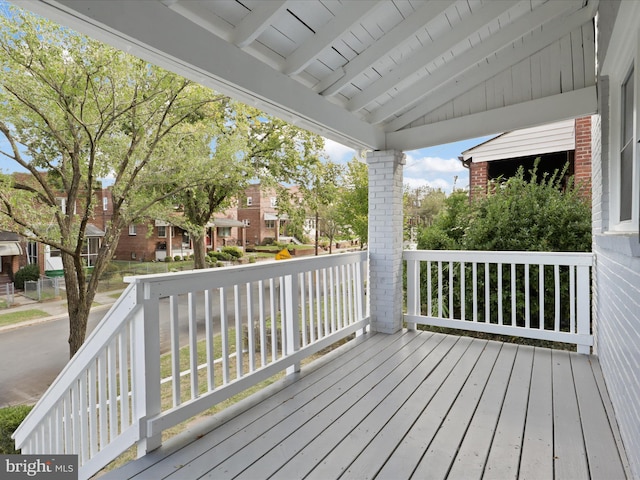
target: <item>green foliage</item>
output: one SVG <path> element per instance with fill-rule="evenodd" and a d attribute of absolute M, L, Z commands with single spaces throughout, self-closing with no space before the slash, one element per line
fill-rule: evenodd
<path fill-rule="evenodd" d="M 361 247 L 364 247 L 368 241 L 368 165 L 364 162 L 354 158 L 347 164 L 347 168 L 343 180 L 343 186 L 336 207 L 336 220 L 342 227 L 342 231 L 350 231 L 355 237 L 359 238 Z"/>
<path fill-rule="evenodd" d="M 531 181 L 525 181 L 523 169 L 505 182 L 489 184 L 489 194 L 470 203 L 465 192 L 456 192 L 446 199 L 445 208 L 431 226 L 421 230 L 418 240 L 418 248 L 425 249 L 508 251 L 591 251 L 591 212 L 590 203 L 570 179 L 563 184 L 563 171 L 550 176 L 538 177 L 535 167 L 531 172 Z M 490 265 L 487 270 L 484 264 L 477 266 L 478 301 L 476 309 L 484 315 L 487 292 L 492 314 L 491 322 L 497 322 L 499 300 L 501 300 L 503 318 L 512 318 L 512 300 L 509 296 L 512 272 L 509 266 L 502 266 L 503 298 L 497 299 L 498 265 Z M 539 301 L 541 287 L 553 283 L 553 267 L 546 267 L 542 273 L 544 284 L 540 284 L 539 266 L 530 266 L 528 272 L 530 305 L 530 316 L 533 328 L 538 327 L 541 305 Z M 465 308 L 468 317 L 473 310 L 471 287 L 473 283 L 471 265 L 466 265 L 462 272 L 460 263 L 453 263 L 454 284 L 458 284 L 463 274 L 467 286 Z M 449 295 L 453 295 L 456 315 L 460 314 L 461 293 L 457 290 L 449 291 L 450 264 L 444 264 L 442 268 L 443 292 L 446 298 L 444 309 L 448 308 Z M 569 301 L 568 296 L 569 269 L 564 267 L 560 269 L 561 296 L 560 303 L 561 318 L 568 318 Z M 553 292 L 543 292 L 545 323 L 554 320 L 555 299 Z M 516 318 L 519 325 L 523 323 L 525 292 L 520 288 L 516 298 Z M 434 289 L 437 284 L 438 273 L 434 264 L 432 271 L 421 269 L 421 284 L 427 289 L 429 275 Z M 525 272 L 524 265 L 517 265 L 515 271 L 516 283 L 524 286 Z M 484 284 L 488 275 L 490 287 Z M 421 298 L 427 298 L 426 289 Z"/>
<path fill-rule="evenodd" d="M 40 275 L 39 268 L 37 264 L 30 264 L 23 267 L 17 271 L 14 277 L 14 283 L 16 288 L 20 289 L 24 289 L 24 285 L 25 281 L 35 281 L 39 279 Z"/>
<path fill-rule="evenodd" d="M 16 406 L 12 406 L 0 409 L 0 454 L 6 455 L 9 454 L 16 454 L 21 453 L 15 449 L 15 444 L 11 437 L 11 436 L 31 410 L 34 407 L 25 405 L 20 405 Z"/>
<path fill-rule="evenodd" d="M 177 262 L 182 260 L 182 256 L 180 255 L 175 255 L 173 258 L 175 259 L 173 260 Z"/>
<path fill-rule="evenodd" d="M 244 253 L 239 247 L 233 246 L 224 246 L 226 247 L 222 247 L 221 252 L 226 254 L 234 258 L 235 259 L 239 259 L 243 257 Z"/>
<path fill-rule="evenodd" d="M 166 263 L 170 263 L 174 261 L 174 258 L 170 256 L 166 255 L 168 256 L 165 256 L 164 261 Z"/>
<path fill-rule="evenodd" d="M 85 339 L 88 314 L 103 270 L 113 256 L 122 229 L 148 218 L 158 218 L 159 205 L 183 190 L 206 180 L 198 177 L 198 169 L 187 167 L 199 151 L 210 144 L 193 140 L 197 131 L 210 132 L 214 125 L 226 125 L 220 114 L 228 104 L 228 98 L 172 73 L 16 7 L 4 5 L 0 24 L 0 133 L 7 146 L 0 154 L 26 174 L 0 175 L 0 229 L 13 231 L 59 250 L 64 267 L 70 324 L 69 340 L 70 354 L 75 353 Z M 82 257 L 87 225 L 92 222 L 96 204 L 101 201 L 100 180 L 112 175 L 112 211 L 91 276 L 83 268 Z M 60 209 L 59 198 L 66 198 L 67 209 Z"/>
<path fill-rule="evenodd" d="M 557 172 L 553 175 L 539 178 L 535 168 L 531 171 L 532 181 L 525 181 L 523 168 L 513 177 L 501 183 L 493 183 L 488 187 L 491 193 L 470 203 L 465 192 L 459 191 L 446 198 L 444 211 L 437 217 L 432 226 L 421 230 L 418 243 L 419 249 L 440 249 L 530 251 L 591 251 L 591 209 L 589 201 L 573 183 L 571 179 L 562 185 L 563 172 Z"/>

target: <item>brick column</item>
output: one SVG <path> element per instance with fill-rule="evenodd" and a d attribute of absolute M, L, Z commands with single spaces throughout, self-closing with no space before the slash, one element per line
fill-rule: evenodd
<path fill-rule="evenodd" d="M 592 170 L 591 166 L 592 162 L 591 127 L 591 116 L 586 117 L 575 119 L 575 145 L 574 168 L 574 173 L 576 184 L 580 186 L 584 195 L 591 196 L 591 174 Z"/>
<path fill-rule="evenodd" d="M 485 196 L 487 192 L 488 179 L 488 162 L 475 162 L 471 161 L 469 168 L 469 182 L 470 198 L 481 197 Z"/>
<path fill-rule="evenodd" d="M 400 330 L 403 324 L 402 262 L 403 240 L 403 166 L 405 162 L 405 155 L 399 151 L 377 151 L 367 153 L 367 161 L 369 168 L 369 223 L 368 246 L 370 266 L 370 306 L 372 330 L 385 333 L 393 333 Z"/>

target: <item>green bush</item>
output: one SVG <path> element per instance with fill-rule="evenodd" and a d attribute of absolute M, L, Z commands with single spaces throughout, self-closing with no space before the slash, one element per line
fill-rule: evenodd
<path fill-rule="evenodd" d="M 14 448 L 15 444 L 11 437 L 11 436 L 33 407 L 25 405 L 19 405 L 0 409 L 0 454 L 14 454 L 21 453 Z"/>
<path fill-rule="evenodd" d="M 212 262 L 228 261 L 232 261 L 236 259 L 237 258 L 228 253 L 223 251 L 219 252 L 215 251 L 212 251 L 207 254 Z"/>
<path fill-rule="evenodd" d="M 175 261 L 177 262 L 182 260 L 182 256 L 178 255 L 175 255 L 174 258 Z"/>
<path fill-rule="evenodd" d="M 587 252 L 591 250 L 591 207 L 589 201 L 573 183 L 572 179 L 563 180 L 564 172 L 557 171 L 554 175 L 538 176 L 535 167 L 531 172 L 531 180 L 527 182 L 522 167 L 515 176 L 503 182 L 490 183 L 487 195 L 470 202 L 465 193 L 455 193 L 445 200 L 445 209 L 436 219 L 433 225 L 422 230 L 418 238 L 418 249 L 432 250 L 541 251 L 568 251 Z M 491 303 L 492 323 L 498 322 L 498 303 L 502 303 L 502 315 L 507 318 L 511 317 L 511 299 L 509 295 L 512 271 L 504 265 L 499 276 L 497 264 L 490 267 L 485 273 L 485 265 L 477 265 L 478 292 L 477 307 L 479 312 L 485 312 L 485 298 Z M 553 282 L 553 267 L 546 267 L 541 273 L 538 266 L 530 266 L 529 273 L 530 316 L 533 328 L 537 328 L 542 304 L 539 300 L 543 286 Z M 465 310 L 467 314 L 473 310 L 471 287 L 473 283 L 471 265 L 467 264 L 462 272 L 460 263 L 454 263 L 452 275 L 455 285 L 459 285 L 461 275 L 465 275 Z M 448 308 L 449 295 L 453 296 L 455 308 L 460 309 L 461 295 L 458 289 L 449 289 L 450 265 L 445 263 L 442 267 L 444 310 Z M 569 318 L 569 269 L 563 266 L 560 271 L 561 295 L 560 302 L 561 318 Z M 547 322 L 553 322 L 555 305 L 554 291 L 542 292 L 544 299 L 543 319 Z M 421 271 L 422 298 L 427 299 L 427 277 L 432 276 L 432 288 L 437 289 L 438 273 L 435 268 L 429 273 L 425 267 Z M 519 291 L 515 299 L 516 320 L 519 325 L 523 322 L 525 292 Z M 516 284 L 524 285 L 525 269 L 519 264 L 514 271 Z M 500 276 L 503 283 L 503 298 L 499 299 L 495 286 Z M 538 282 L 541 274 L 545 283 Z M 485 285 L 488 276 L 490 284 Z M 434 298 L 438 292 L 432 291 Z M 449 311 L 443 311 L 448 317 Z"/>
<path fill-rule="evenodd" d="M 239 247 L 231 246 L 226 246 L 221 249 L 222 253 L 225 253 L 237 259 L 241 258 L 244 254 L 244 252 Z"/>
<path fill-rule="evenodd" d="M 173 257 L 169 256 L 166 256 L 164 259 L 165 264 L 166 263 L 169 263 L 174 261 Z"/>
<path fill-rule="evenodd" d="M 40 275 L 39 266 L 36 264 L 29 264 L 17 271 L 14 278 L 15 287 L 19 289 L 24 289 L 24 285 L 25 281 L 34 281 L 39 279 Z"/>

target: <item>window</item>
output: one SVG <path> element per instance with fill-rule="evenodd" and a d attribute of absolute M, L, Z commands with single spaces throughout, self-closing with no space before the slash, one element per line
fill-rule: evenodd
<path fill-rule="evenodd" d="M 63 214 L 66 214 L 67 212 L 67 199 L 62 197 L 56 197 L 56 204 L 61 210 Z"/>
<path fill-rule="evenodd" d="M 137 233 L 137 228 L 135 224 L 130 224 L 129 227 L 129 235 L 131 236 L 135 236 Z"/>
<path fill-rule="evenodd" d="M 94 266 L 98 256 L 98 251 L 100 247 L 100 237 L 89 237 L 85 239 L 82 247 L 81 256 L 86 266 Z"/>
<path fill-rule="evenodd" d="M 250 221 L 249 219 L 245 219 L 244 218 L 243 223 L 246 227 L 249 227 L 250 225 Z"/>
<path fill-rule="evenodd" d="M 633 123 L 634 119 L 634 70 L 633 67 L 621 87 L 621 140 L 620 159 L 619 180 L 620 184 L 619 197 L 620 206 L 619 211 L 619 218 L 620 222 L 632 220 L 633 191 L 634 135 Z"/>
<path fill-rule="evenodd" d="M 638 234 L 640 219 L 640 160 L 638 156 L 639 120 L 637 113 L 640 108 L 640 82 L 638 77 L 640 57 L 639 29 L 635 21 L 637 15 L 619 15 L 620 20 L 625 27 L 617 28 L 611 37 L 607 55 L 602 66 L 602 77 L 609 77 L 609 114 L 603 117 L 603 121 L 609 121 L 608 139 L 603 138 L 603 145 L 608 140 L 608 167 L 608 210 L 603 217 L 605 229 L 615 233 Z M 602 200 L 605 205 L 607 197 L 603 196 Z M 637 3 L 629 2 L 629 6 Z"/>
<path fill-rule="evenodd" d="M 277 205 L 277 198 L 275 197 L 271 197 L 270 199 L 270 203 L 271 207 L 276 207 Z"/>
<path fill-rule="evenodd" d="M 160 238 L 166 238 L 166 226 L 158 226 L 157 229 L 157 236 Z"/>
<path fill-rule="evenodd" d="M 107 197 L 103 197 L 102 202 L 103 200 L 103 211 L 107 211 L 108 209 L 108 199 Z"/>
<path fill-rule="evenodd" d="M 230 237 L 231 235 L 231 227 L 218 227 L 217 231 L 217 235 L 220 237 Z"/>
<path fill-rule="evenodd" d="M 253 197 L 249 196 L 246 199 L 246 205 L 248 206 L 252 206 L 252 198 Z"/>
<path fill-rule="evenodd" d="M 30 264 L 37 264 L 38 262 L 38 243 L 33 241 L 29 241 L 27 244 L 27 263 Z"/>
<path fill-rule="evenodd" d="M 275 227 L 275 220 L 265 220 L 265 228 L 268 229 L 274 229 Z"/>

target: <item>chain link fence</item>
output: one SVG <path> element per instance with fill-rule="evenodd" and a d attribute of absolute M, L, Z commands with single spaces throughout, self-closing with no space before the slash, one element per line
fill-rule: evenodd
<path fill-rule="evenodd" d="M 9 308 L 14 303 L 15 297 L 15 287 L 13 283 L 7 283 L 0 286 L 0 308 Z"/>
<path fill-rule="evenodd" d="M 49 300 L 60 296 L 60 285 L 61 277 L 42 277 L 35 281 L 24 281 L 24 296 L 37 301 Z"/>

